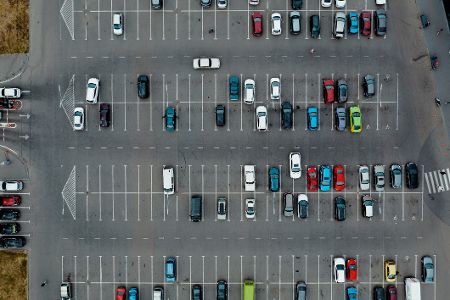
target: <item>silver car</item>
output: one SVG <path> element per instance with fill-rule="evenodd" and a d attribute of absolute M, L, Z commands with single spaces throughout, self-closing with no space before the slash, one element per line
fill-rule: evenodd
<path fill-rule="evenodd" d="M 337 107 L 335 113 L 335 126 L 336 130 L 340 131 L 344 131 L 346 128 L 346 118 L 347 120 L 346 113 L 346 109 L 343 107 Z"/>
<path fill-rule="evenodd" d="M 293 202 L 294 197 L 293 197 L 292 193 L 287 193 L 285 194 L 284 195 L 284 210 L 283 212 L 284 216 L 288 217 L 292 217 L 294 213 L 294 209 Z"/>
<path fill-rule="evenodd" d="M 384 165 L 375 165 L 373 169 L 374 181 L 374 185 L 377 192 L 382 192 L 384 191 L 385 181 L 385 169 Z"/>
<path fill-rule="evenodd" d="M 346 24 L 346 17 L 345 13 L 341 12 L 337 12 L 335 16 L 334 27 L 334 34 L 335 38 L 340 38 L 344 37 L 344 35 Z"/>
<path fill-rule="evenodd" d="M 366 191 L 369 190 L 370 186 L 370 176 L 369 169 L 367 165 L 363 165 L 359 167 L 359 182 L 360 188 L 362 191 Z"/>
<path fill-rule="evenodd" d="M 398 164 L 392 164 L 390 167 L 390 179 L 391 187 L 396 189 L 401 188 L 402 184 L 402 169 L 400 165 Z"/>

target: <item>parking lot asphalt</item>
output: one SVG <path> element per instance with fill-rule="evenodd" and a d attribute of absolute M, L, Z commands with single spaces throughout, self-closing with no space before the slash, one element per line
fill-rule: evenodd
<path fill-rule="evenodd" d="M 322 9 L 318 1 L 304 1 L 302 12 L 302 32 L 298 37 L 287 34 L 289 1 L 264 0 L 256 7 L 248 6 L 246 1 L 231 1 L 227 10 L 202 9 L 197 0 L 167 0 L 162 11 L 151 10 L 148 1 L 58 1 L 50 4 L 37 0 L 31 5 L 32 17 L 30 66 L 20 78 L 10 82 L 32 92 L 24 97 L 24 112 L 31 112 L 29 139 L 22 141 L 7 132 L 3 142 L 22 149 L 30 169 L 30 180 L 26 179 L 22 223 L 30 251 L 30 299 L 42 299 L 49 295 L 57 296 L 61 281 L 71 279 L 75 299 L 112 299 L 116 286 L 139 287 L 142 299 L 150 299 L 153 286 L 163 285 L 170 299 L 189 299 L 192 284 L 203 284 L 205 299 L 214 299 L 216 280 L 228 280 L 230 299 L 241 299 L 243 278 L 255 279 L 257 299 L 293 299 L 294 282 L 302 279 L 308 283 L 308 299 L 343 299 L 346 286 L 356 285 L 361 299 L 371 299 L 373 286 L 387 286 L 383 274 L 383 261 L 389 258 L 397 261 L 399 296 L 404 299 L 403 277 L 420 275 L 420 257 L 431 254 L 436 266 L 435 284 L 421 284 L 424 299 L 444 299 L 448 290 L 445 279 L 449 276 L 447 201 L 450 181 L 445 145 L 448 139 L 439 130 L 440 112 L 423 101 L 433 92 L 433 81 L 426 61 L 420 56 L 427 51 L 420 29 L 415 4 L 402 0 L 384 6 L 389 17 L 388 32 L 385 38 L 347 34 L 339 41 L 332 36 L 332 24 L 337 8 Z M 387 184 L 385 192 L 367 191 L 375 200 L 375 216 L 369 220 L 361 215 L 361 195 L 358 184 L 358 165 L 384 164 L 387 168 L 394 162 L 403 166 L 412 160 L 418 164 L 420 176 L 418 189 L 392 189 Z M 349 100 L 342 107 L 361 106 L 363 133 L 339 132 L 334 128 L 335 104 L 323 103 L 322 80 L 346 78 L 349 88 Z M 311 192 L 306 189 L 306 167 L 324 165 L 344 165 L 346 181 L 345 191 Z M 242 83 L 248 77 L 256 81 L 256 104 L 228 101 L 228 78 L 237 75 Z M 358 281 L 335 284 L 332 275 L 332 260 L 334 256 L 355 257 L 358 262 Z M 307 194 L 310 206 L 307 220 L 282 216 L 283 193 Z M 177 258 L 179 274 L 177 284 L 164 284 L 163 263 L 169 255 Z M 99 103 L 91 106 L 85 103 L 86 81 L 92 76 L 101 79 Z M 212 71 L 193 70 L 192 59 L 200 56 L 220 57 L 221 69 Z M 162 166 L 174 166 L 176 194 L 165 197 L 162 190 Z M 203 197 L 203 220 L 197 224 L 189 220 L 190 198 L 194 193 Z M 256 165 L 256 192 L 244 192 L 242 169 L 247 163 Z M 292 150 L 302 154 L 303 176 L 295 180 L 289 178 L 289 154 Z M 288 100 L 294 107 L 293 128 L 287 131 L 281 127 L 280 104 Z M 259 104 L 268 107 L 269 131 L 257 132 L 255 109 Z M 347 201 L 347 219 L 343 222 L 334 221 L 334 197 L 343 195 Z M 250 13 L 256 10 L 264 15 L 264 36 L 252 37 Z M 281 189 L 275 193 L 268 191 L 268 169 L 271 165 L 281 169 Z M 86 110 L 85 131 L 75 132 L 72 128 L 72 109 L 79 106 Z M 150 98 L 138 99 L 136 88 L 138 74 L 148 74 L 150 81 Z M 111 17 L 114 12 L 124 12 L 125 34 L 119 38 L 112 34 Z M 167 132 L 164 126 L 164 110 L 173 105 L 178 115 L 176 132 Z M 363 96 L 362 77 L 368 74 L 375 76 L 377 95 L 368 99 Z M 112 122 L 109 128 L 100 128 L 98 113 L 100 103 L 110 103 Z M 319 129 L 314 132 L 307 130 L 306 109 L 317 105 L 319 112 Z M 270 35 L 269 17 L 272 12 L 281 12 L 283 33 L 277 37 Z M 345 11 L 373 11 L 377 9 L 374 1 L 348 1 Z M 314 14 L 321 15 L 320 39 L 310 39 L 308 17 Z M 228 197 L 229 213 L 226 221 L 217 220 L 216 199 L 220 196 Z M 276 76 L 281 78 L 281 101 L 270 101 L 269 79 Z M 256 198 L 256 219 L 247 221 L 244 212 L 245 198 Z M 215 126 L 215 106 L 222 103 L 226 109 L 225 127 Z M 43 280 L 48 280 L 48 286 L 38 287 Z"/>

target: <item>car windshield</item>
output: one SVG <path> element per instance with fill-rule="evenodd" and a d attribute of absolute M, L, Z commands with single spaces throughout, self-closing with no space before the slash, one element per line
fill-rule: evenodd
<path fill-rule="evenodd" d="M 96 84 L 94 83 L 89 83 L 88 86 L 88 88 L 94 88 L 92 89 L 96 88 Z"/>
<path fill-rule="evenodd" d="M 337 265 L 336 268 L 338 270 L 344 270 L 344 265 Z"/>
<path fill-rule="evenodd" d="M 121 25 L 119 24 L 114 24 L 114 29 L 121 29 Z"/>
<path fill-rule="evenodd" d="M 292 167 L 292 170 L 295 171 L 299 171 L 300 169 L 300 165 L 295 163 L 294 163 Z"/>

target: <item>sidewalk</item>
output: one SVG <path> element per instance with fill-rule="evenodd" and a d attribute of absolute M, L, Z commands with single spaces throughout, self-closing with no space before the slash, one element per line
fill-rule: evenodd
<path fill-rule="evenodd" d="M 29 180 L 29 173 L 27 163 L 18 154 L 6 147 L 0 145 L 0 180 L 8 179 L 23 180 Z"/>
<path fill-rule="evenodd" d="M 26 68 L 28 64 L 29 54 L 8 54 L 4 55 L 0 55 L 0 83 L 1 85 L 5 84 L 15 78 L 19 77 Z"/>

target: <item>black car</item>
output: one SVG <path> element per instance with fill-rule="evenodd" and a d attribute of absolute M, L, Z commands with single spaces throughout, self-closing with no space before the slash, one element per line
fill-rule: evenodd
<path fill-rule="evenodd" d="M 293 108 L 291 104 L 288 102 L 286 101 L 282 103 L 281 108 L 281 112 L 282 126 L 284 129 L 288 129 L 292 128 L 292 124 Z"/>
<path fill-rule="evenodd" d="M 301 33 L 301 16 L 300 12 L 296 11 L 293 11 L 289 13 L 289 25 L 290 33 L 294 35 L 297 35 Z"/>
<path fill-rule="evenodd" d="M 212 3 L 212 0 L 200 0 L 200 2 L 201 6 L 207 8 L 211 7 Z"/>
<path fill-rule="evenodd" d="M 26 241 L 25 237 L 18 236 L 16 237 L 1 237 L 0 240 L 0 247 L 3 248 L 21 248 L 25 246 L 26 242 Z"/>
<path fill-rule="evenodd" d="M 217 281 L 217 300 L 227 300 L 228 298 L 228 293 L 227 282 L 224 280 L 221 280 Z"/>
<path fill-rule="evenodd" d="M 218 105 L 217 105 L 215 110 L 216 114 L 216 125 L 219 126 L 224 126 L 226 122 L 225 106 L 220 104 Z"/>
<path fill-rule="evenodd" d="M 193 285 L 192 288 L 192 300 L 202 300 L 202 287 L 199 285 Z"/>
<path fill-rule="evenodd" d="M 410 189 L 414 189 L 418 188 L 419 182 L 418 169 L 416 164 L 412 162 L 410 162 L 405 165 L 406 177 L 406 183 L 408 188 Z"/>
<path fill-rule="evenodd" d="M 377 286 L 379 287 L 374 287 L 373 294 L 373 300 L 385 300 L 385 292 L 383 287 L 381 287 Z"/>
<path fill-rule="evenodd" d="M 163 5 L 163 0 L 151 0 L 151 4 L 153 9 L 161 9 Z"/>
<path fill-rule="evenodd" d="M 110 123 L 110 104 L 105 103 L 101 103 L 100 106 L 100 126 L 103 127 L 109 127 Z"/>
<path fill-rule="evenodd" d="M 384 36 L 386 35 L 387 27 L 387 18 L 385 10 L 381 9 L 380 10 L 376 10 L 374 14 L 375 30 L 376 35 L 380 36 Z"/>
<path fill-rule="evenodd" d="M 303 0 L 291 0 L 291 5 L 292 9 L 297 10 L 303 9 L 302 8 Z"/>
<path fill-rule="evenodd" d="M 373 97 L 375 94 L 375 77 L 369 74 L 363 77 L 363 93 L 365 97 Z"/>
<path fill-rule="evenodd" d="M 7 235 L 14 234 L 16 234 L 21 231 L 19 230 L 21 229 L 20 224 L 16 223 L 1 223 L 0 226 L 0 234 Z"/>
<path fill-rule="evenodd" d="M 336 84 L 337 94 L 336 92 L 337 99 L 336 99 L 338 103 L 343 103 L 347 102 L 348 96 L 348 87 L 347 83 L 345 79 L 339 79 Z"/>
<path fill-rule="evenodd" d="M 149 79 L 147 75 L 139 75 L 138 78 L 137 83 L 137 87 L 138 97 L 141 98 L 148 98 L 149 94 Z"/>
<path fill-rule="evenodd" d="M 320 20 L 319 15 L 314 15 L 310 16 L 310 33 L 312 38 L 318 38 L 320 35 Z"/>
<path fill-rule="evenodd" d="M 341 196 L 339 196 L 335 198 L 335 219 L 338 221 L 344 221 L 346 218 L 346 203 L 345 199 Z"/>
<path fill-rule="evenodd" d="M 13 221 L 19 219 L 21 215 L 20 211 L 16 209 L 0 209 L 0 220 L 4 220 Z"/>

